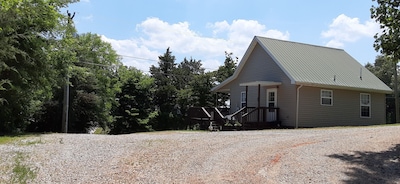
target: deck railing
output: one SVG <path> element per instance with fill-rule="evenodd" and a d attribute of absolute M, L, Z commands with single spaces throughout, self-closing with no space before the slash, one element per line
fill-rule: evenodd
<path fill-rule="evenodd" d="M 239 129 L 245 129 L 264 128 L 273 127 L 279 124 L 279 108 L 273 107 L 244 107 L 238 110 L 232 114 L 229 114 L 229 109 L 214 108 L 208 107 L 193 107 L 188 110 L 189 126 L 199 124 L 201 129 L 207 129 L 207 127 L 211 125 L 215 125 L 221 127 L 227 126 L 230 127 L 242 127 Z"/>
<path fill-rule="evenodd" d="M 225 116 L 229 113 L 229 109 L 227 108 L 204 107 L 192 107 L 188 109 L 188 114 L 189 124 L 190 126 L 196 123 L 198 123 L 202 126 L 207 126 L 212 122 L 218 125 L 222 126 L 225 122 Z"/>
<path fill-rule="evenodd" d="M 243 108 L 228 116 L 226 118 L 232 122 L 236 121 L 242 124 L 249 122 L 275 122 L 279 121 L 279 108 L 275 107 L 243 107 Z"/>

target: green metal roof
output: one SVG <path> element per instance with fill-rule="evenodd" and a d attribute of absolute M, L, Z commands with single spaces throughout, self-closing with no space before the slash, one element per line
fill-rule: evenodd
<path fill-rule="evenodd" d="M 324 87 L 338 88 L 354 90 L 372 91 L 384 93 L 390 93 L 393 91 L 373 74 L 342 49 L 338 49 L 295 42 L 274 39 L 256 36 L 253 40 L 249 48 L 246 52 L 234 75 L 216 87 L 212 90 L 222 89 L 224 85 L 236 78 L 239 74 L 248 57 L 257 43 L 261 45 L 266 52 L 270 55 L 291 80 L 293 84 Z"/>

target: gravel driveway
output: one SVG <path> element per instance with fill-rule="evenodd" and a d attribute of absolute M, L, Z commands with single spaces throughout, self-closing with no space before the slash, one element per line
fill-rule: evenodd
<path fill-rule="evenodd" d="M 228 132 L 206 132 L 174 131 L 117 135 L 65 134 L 48 134 L 29 138 L 12 144 L 0 145 L 0 183 L 8 183 L 12 175 L 12 168 L 17 153 L 25 155 L 24 164 L 36 172 L 36 179 L 31 183 L 377 183 L 381 184 L 400 183 L 400 126 L 379 126 L 375 127 L 299 129 L 295 130 L 232 131 Z"/>

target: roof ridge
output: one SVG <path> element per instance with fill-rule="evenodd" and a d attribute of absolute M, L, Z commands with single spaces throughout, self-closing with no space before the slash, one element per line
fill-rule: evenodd
<path fill-rule="evenodd" d="M 257 38 L 267 39 L 279 41 L 284 42 L 292 43 L 297 44 L 310 46 L 323 48 L 337 50 L 343 51 L 345 50 L 341 48 L 337 48 L 325 46 L 318 45 L 305 43 L 293 41 L 288 40 L 284 40 L 280 39 L 267 37 L 261 36 L 254 36 Z"/>

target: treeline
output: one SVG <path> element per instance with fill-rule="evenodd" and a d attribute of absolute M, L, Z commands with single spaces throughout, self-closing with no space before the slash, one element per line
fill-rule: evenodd
<path fill-rule="evenodd" d="M 0 15 L 0 134 L 27 132 L 60 132 L 62 128 L 62 123 L 64 108 L 64 94 L 69 94 L 68 123 L 68 132 L 86 132 L 93 127 L 102 127 L 105 132 L 115 134 L 145 131 L 176 129 L 186 129 L 187 125 L 185 120 L 188 108 L 194 106 L 224 106 L 228 96 L 224 94 L 211 94 L 210 89 L 233 74 L 236 67 L 237 58 L 232 58 L 232 53 L 226 53 L 225 64 L 215 71 L 206 72 L 202 65 L 201 61 L 192 58 L 177 62 L 169 48 L 159 58 L 158 65 L 150 67 L 150 73 L 146 74 L 134 68 L 122 65 L 121 59 L 109 43 L 103 42 L 99 36 L 92 33 L 78 34 L 73 23 L 73 14 L 64 14 L 60 12 L 70 4 L 78 0 L 39 0 L 35 1 L 19 0 L 1 0 Z M 68 84 L 69 93 L 65 92 Z"/>

